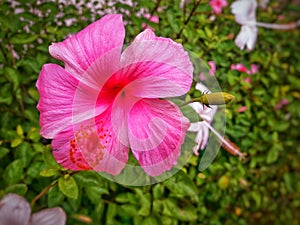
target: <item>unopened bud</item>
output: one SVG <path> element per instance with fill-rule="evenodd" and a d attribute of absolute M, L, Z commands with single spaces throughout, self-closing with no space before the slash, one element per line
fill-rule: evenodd
<path fill-rule="evenodd" d="M 232 95 L 225 92 L 214 92 L 216 93 L 204 94 L 199 98 L 199 100 L 202 104 L 207 106 L 208 108 L 209 106 L 210 105 L 223 105 L 228 103 L 232 101 L 235 97 Z"/>
<path fill-rule="evenodd" d="M 93 222 L 92 220 L 93 219 L 85 215 L 78 214 L 74 214 L 72 217 L 77 220 L 87 224 L 89 224 Z"/>

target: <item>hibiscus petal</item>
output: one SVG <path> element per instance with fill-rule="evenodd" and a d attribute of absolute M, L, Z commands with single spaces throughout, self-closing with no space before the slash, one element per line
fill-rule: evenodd
<path fill-rule="evenodd" d="M 59 207 L 54 207 L 56 208 L 51 208 L 43 210 L 33 214 L 30 221 L 30 225 L 65 225 L 66 221 L 66 215 L 64 211 Z"/>
<path fill-rule="evenodd" d="M 68 73 L 61 67 L 57 65 L 53 64 L 45 64 L 43 67 L 38 79 L 36 85 L 40 94 L 40 99 L 37 107 L 40 112 L 40 120 L 41 130 L 40 132 L 43 137 L 52 139 L 58 133 L 64 129 L 71 124 L 72 120 L 72 110 L 73 100 L 75 92 L 78 82 L 72 75 Z"/>
<path fill-rule="evenodd" d="M 172 97 L 184 94 L 189 91 L 192 82 L 193 70 L 193 66 L 189 59 L 187 52 L 185 52 L 181 44 L 179 44 L 167 38 L 156 37 L 154 33 L 148 29 L 138 35 L 135 40 L 121 55 L 120 72 L 120 77 L 128 76 L 132 80 L 136 81 L 130 85 L 135 90 L 134 94 L 139 97 L 147 97 L 151 98 L 162 97 Z"/>
<path fill-rule="evenodd" d="M 118 137 L 115 133 L 111 123 L 111 110 L 109 109 L 93 120 L 87 120 L 75 125 L 71 128 L 64 132 L 62 132 L 55 137 L 52 143 L 54 157 L 61 165 L 68 169 L 75 170 L 85 170 L 92 169 L 99 172 L 106 172 L 113 175 L 119 174 L 126 164 L 128 159 L 128 154 L 129 148 L 121 143 Z"/>
<path fill-rule="evenodd" d="M 4 196 L 0 202 L 0 224 L 6 225 L 4 224 L 23 225 L 27 225 L 29 221 L 31 212 L 31 209 L 29 203 L 22 197 L 15 194 L 8 194 Z"/>
<path fill-rule="evenodd" d="M 65 129 L 71 124 L 86 120 L 100 114 L 105 111 L 109 104 L 96 104 L 99 92 L 99 87 L 95 86 L 94 88 L 87 85 L 82 82 L 78 82 L 78 80 L 61 67 L 55 64 L 45 64 L 42 69 L 37 82 L 37 87 L 40 94 L 40 99 L 37 107 L 40 112 L 40 116 L 41 134 L 46 138 L 54 138 L 56 134 Z"/>
<path fill-rule="evenodd" d="M 119 174 L 126 164 L 128 160 L 128 151 L 129 153 L 128 140 L 126 144 L 120 140 L 119 134 L 114 128 L 112 122 L 112 112 L 110 107 L 105 112 L 100 115 L 96 117 L 94 121 L 86 121 L 75 126 L 74 125 L 74 129 L 77 145 L 81 152 L 87 161 L 94 170 L 100 172 L 106 172 L 110 174 L 115 175 Z M 118 122 L 122 121 L 123 118 L 119 118 Z"/>
<path fill-rule="evenodd" d="M 121 14 L 111 15 L 107 15 L 103 17 L 99 20 L 93 23 L 84 29 L 62 42 L 58 43 L 53 43 L 49 48 L 50 53 L 53 57 L 63 61 L 65 65 L 66 70 L 79 79 L 83 76 L 84 72 L 98 59 L 103 55 L 112 50 L 118 48 L 118 56 L 110 59 L 118 63 L 124 39 L 125 34 L 125 30 Z"/>
<path fill-rule="evenodd" d="M 56 135 L 51 144 L 52 146 L 54 158 L 56 159 L 56 161 L 64 167 L 71 170 L 90 170 L 92 169 L 87 162 L 78 148 L 76 143 L 74 134 L 73 129 L 74 128 L 70 127 L 64 131 L 61 132 Z"/>
<path fill-rule="evenodd" d="M 170 169 L 175 165 L 180 154 L 180 148 L 184 141 L 186 131 L 189 126 L 189 122 L 182 114 L 178 107 L 171 102 L 166 100 L 152 99 L 142 99 L 134 104 L 129 113 L 128 126 L 128 130 L 130 145 L 134 155 L 136 157 L 144 171 L 151 176 L 157 176 Z"/>

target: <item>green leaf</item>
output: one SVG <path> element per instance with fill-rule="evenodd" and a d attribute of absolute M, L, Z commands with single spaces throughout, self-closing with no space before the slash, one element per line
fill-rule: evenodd
<path fill-rule="evenodd" d="M 37 89 L 32 87 L 28 89 L 28 94 L 36 101 L 40 100 L 39 99 L 39 94 L 37 90 L 35 90 Z"/>
<path fill-rule="evenodd" d="M 10 186 L 9 186 L 5 189 L 5 193 L 15 193 L 19 195 L 24 196 L 26 193 L 28 189 L 27 185 L 25 184 L 15 184 Z"/>
<path fill-rule="evenodd" d="M 39 175 L 45 177 L 49 177 L 57 175 L 59 172 L 60 171 L 56 168 L 45 168 L 47 169 L 43 169 L 39 174 L 41 174 Z"/>
<path fill-rule="evenodd" d="M 33 150 L 31 146 L 28 142 L 22 142 L 21 145 L 18 146 L 15 151 L 15 155 L 16 157 L 21 159 L 23 163 L 24 167 L 27 167 L 30 163 L 33 157 L 36 153 Z"/>
<path fill-rule="evenodd" d="M 291 174 L 286 173 L 283 175 L 283 179 L 286 187 L 289 192 L 291 193 L 295 190 L 293 190 L 293 185 L 292 187 L 293 182 L 292 179 Z"/>
<path fill-rule="evenodd" d="M 0 147 L 0 159 L 1 159 L 6 155 L 9 153 L 9 149 L 2 147 Z"/>
<path fill-rule="evenodd" d="M 109 194 L 109 193 L 108 189 L 97 186 L 87 186 L 85 187 L 86 193 L 88 197 L 91 201 L 92 202 L 95 204 L 97 203 L 101 200 L 101 196 L 104 194 Z"/>
<path fill-rule="evenodd" d="M 43 170 L 41 169 L 45 167 L 44 163 L 41 161 L 34 161 L 34 162 L 30 164 L 28 170 L 27 169 L 27 174 L 32 178 L 38 178 L 40 175 L 40 171 Z"/>
<path fill-rule="evenodd" d="M 78 197 L 76 199 L 72 198 L 69 198 L 68 196 L 67 200 L 73 211 L 78 211 L 78 209 L 79 209 L 82 202 L 81 199 L 82 201 L 82 192 L 78 192 Z"/>
<path fill-rule="evenodd" d="M 57 185 L 55 186 L 48 191 L 47 196 L 47 200 L 48 206 L 49 208 L 57 206 L 61 204 L 65 198 L 65 196 L 59 189 Z"/>
<path fill-rule="evenodd" d="M 0 89 L 0 103 L 10 105 L 12 104 L 13 100 L 12 85 L 9 83 L 5 83 L 7 84 L 2 85 Z"/>
<path fill-rule="evenodd" d="M 18 33 L 11 37 L 10 42 L 13 44 L 28 44 L 34 42 L 38 37 L 39 36 L 35 34 L 33 35 L 34 34 L 22 33 Z"/>
<path fill-rule="evenodd" d="M 190 205 L 185 205 L 185 207 L 183 208 L 178 205 L 173 199 L 167 199 L 163 201 L 163 209 L 162 214 L 171 217 L 175 218 L 181 221 L 193 221 L 197 219 L 197 209 L 194 207 Z"/>
<path fill-rule="evenodd" d="M 68 177 L 60 177 L 58 181 L 58 184 L 59 188 L 62 192 L 62 193 L 68 197 L 75 199 L 79 198 L 78 197 L 78 187 L 76 182 L 74 178 L 70 176 Z"/>
<path fill-rule="evenodd" d="M 50 149 L 48 148 L 46 148 L 43 152 L 43 158 L 45 163 L 51 168 L 60 168 L 59 164 L 58 164 L 54 158 L 52 153 Z"/>
<path fill-rule="evenodd" d="M 100 200 L 102 195 L 105 194 L 109 194 L 109 191 L 107 185 L 107 181 L 96 172 L 94 171 L 81 171 L 81 172 L 74 175 L 75 180 L 76 178 L 77 183 L 80 187 L 84 187 L 84 188 L 89 199 L 95 204 L 97 204 Z"/>
<path fill-rule="evenodd" d="M 19 124 L 18 126 L 17 124 L 16 131 L 18 136 L 20 137 L 24 137 L 24 134 L 22 126 Z"/>
<path fill-rule="evenodd" d="M 154 225 L 161 224 L 155 219 L 157 218 L 152 217 L 148 217 L 146 218 L 145 218 L 141 224 L 144 225 Z"/>
<path fill-rule="evenodd" d="M 168 181 L 163 182 L 163 185 L 167 187 L 171 192 L 173 194 L 176 196 L 181 198 L 185 196 L 189 196 L 196 201 L 197 201 L 198 197 L 197 198 L 198 192 L 198 190 L 195 184 L 187 174 L 182 171 L 179 171 L 176 175 L 167 180 Z"/>
<path fill-rule="evenodd" d="M 11 147 L 14 148 L 20 145 L 23 141 L 23 139 L 19 138 L 15 138 L 17 139 L 13 139 L 11 143 Z"/>
<path fill-rule="evenodd" d="M 28 138 L 34 142 L 38 142 L 39 141 L 41 136 L 40 137 L 39 131 L 40 130 L 34 127 L 33 127 L 28 131 L 27 135 L 27 139 Z"/>
<path fill-rule="evenodd" d="M 121 203 L 128 203 L 135 204 L 139 201 L 138 200 L 137 196 L 133 193 L 129 192 L 123 193 L 123 192 L 119 194 L 115 197 L 115 201 Z"/>
<path fill-rule="evenodd" d="M 218 186 L 222 189 L 226 189 L 229 185 L 229 178 L 228 177 L 224 175 L 224 176 L 221 177 L 218 181 Z"/>
<path fill-rule="evenodd" d="M 11 67 L 5 67 L 4 70 L 4 75 L 7 79 L 9 81 L 13 84 L 13 89 L 16 90 L 19 85 L 20 81 L 20 75 L 19 71 Z"/>
<path fill-rule="evenodd" d="M 149 216 L 150 212 L 151 205 L 150 198 L 150 193 L 145 194 L 145 193 L 141 192 L 143 191 L 139 189 L 135 189 L 135 191 L 137 194 L 139 198 L 140 206 L 141 206 L 139 210 L 138 209 L 138 214 L 144 216 Z"/>
<path fill-rule="evenodd" d="M 278 152 L 277 148 L 271 148 L 268 153 L 267 155 L 266 162 L 269 164 L 276 162 L 279 156 L 279 152 Z"/>
<path fill-rule="evenodd" d="M 121 205 L 122 210 L 124 210 L 126 214 L 132 217 L 137 215 L 137 211 L 139 210 L 139 207 L 135 205 L 129 204 L 125 204 Z"/>
<path fill-rule="evenodd" d="M 111 225 L 115 224 L 115 220 L 114 217 L 115 217 L 117 213 L 118 207 L 116 204 L 112 203 L 110 204 L 108 204 L 106 215 L 106 224 L 111 224 Z"/>
<path fill-rule="evenodd" d="M 24 175 L 23 173 L 23 169 L 24 165 L 21 159 L 17 159 L 17 160 L 12 161 L 5 169 L 3 176 L 3 177 L 7 184 L 11 185 L 16 183 L 21 180 Z"/>

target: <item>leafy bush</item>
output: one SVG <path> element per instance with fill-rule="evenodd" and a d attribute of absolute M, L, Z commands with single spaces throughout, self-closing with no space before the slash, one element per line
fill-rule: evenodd
<path fill-rule="evenodd" d="M 33 211 L 49 207 L 61 206 L 68 215 L 68 224 L 84 224 L 92 220 L 92 224 L 256 224 L 299 224 L 300 196 L 299 124 L 300 106 L 300 55 L 298 50 L 300 43 L 300 30 L 296 29 L 285 32 L 259 28 L 258 40 L 254 50 L 250 52 L 239 50 L 235 45 L 232 35 L 239 33 L 240 25 L 236 24 L 228 6 L 224 7 L 222 14 L 214 15 L 207 1 L 200 1 L 197 7 L 193 1 L 181 9 L 179 0 L 135 1 L 133 7 L 121 2 L 108 1 L 97 8 L 97 0 L 92 8 L 88 0 L 79 5 L 67 4 L 62 1 L 0 1 L 0 84 L 0 166 L 0 197 L 11 192 L 24 196 L 33 205 Z M 47 47 L 53 42 L 61 41 L 69 35 L 78 31 L 103 15 L 110 12 L 121 13 L 126 23 L 126 42 L 130 42 L 143 28 L 143 22 L 154 28 L 156 35 L 167 37 L 182 43 L 186 49 L 192 51 L 205 62 L 212 61 L 216 63 L 217 69 L 215 76 L 223 90 L 234 95 L 236 100 L 226 107 L 227 124 L 226 135 L 244 151 L 248 153 L 247 159 L 242 161 L 224 151 L 220 152 L 215 160 L 205 171 L 199 172 L 197 168 L 198 158 L 194 155 L 183 169 L 174 176 L 163 182 L 151 186 L 139 187 L 123 186 L 112 182 L 91 171 L 74 172 L 65 170 L 56 163 L 51 153 L 51 146 L 41 143 L 39 132 L 39 115 L 36 107 L 39 97 L 35 84 L 42 65 L 47 62 L 62 63 L 50 57 Z M 300 8 L 296 1 L 280 4 L 272 0 L 266 9 L 257 9 L 257 19 L 267 22 L 286 23 L 298 19 Z M 251 75 L 231 69 L 231 64 L 244 63 L 249 69 L 251 64 L 259 65 L 258 72 Z M 159 16 L 159 23 L 151 22 L 144 17 L 146 13 Z M 289 104 L 277 105 L 282 99 L 286 99 Z M 243 105 L 248 109 L 242 113 L 237 110 Z M 251 79 L 250 84 L 244 81 L 249 75 Z M 190 95 L 197 95 L 191 90 Z"/>

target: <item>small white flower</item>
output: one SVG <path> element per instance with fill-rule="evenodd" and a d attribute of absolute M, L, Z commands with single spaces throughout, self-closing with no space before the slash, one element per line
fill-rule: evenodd
<path fill-rule="evenodd" d="M 300 26 L 300 20 L 286 24 L 273 24 L 261 22 L 256 21 L 256 12 L 257 4 L 256 0 L 237 0 L 231 4 L 231 11 L 235 16 L 235 20 L 238 24 L 242 25 L 241 30 L 235 39 L 235 43 L 242 51 L 246 46 L 249 51 L 253 50 L 257 39 L 258 31 L 257 26 L 272 29 L 285 30 L 289 30 L 294 29 Z M 269 2 L 264 0 L 260 0 L 260 4 Z"/>
<path fill-rule="evenodd" d="M 242 25 L 241 30 L 237 36 L 235 40 L 235 43 L 242 51 L 247 45 L 247 49 L 250 51 L 254 49 L 254 46 L 257 39 L 257 36 L 258 30 L 256 26 L 256 12 L 257 4 L 256 0 L 238 0 L 233 3 L 232 2 L 231 9 L 232 12 L 235 16 L 235 20 L 238 24 Z"/>
<path fill-rule="evenodd" d="M 11 193 L 6 195 L 1 199 L 0 204 L 0 225 L 64 225 L 66 222 L 66 215 L 64 211 L 59 207 L 45 209 L 35 213 L 31 215 L 31 209 L 29 203 L 22 197 L 16 194 Z"/>
<path fill-rule="evenodd" d="M 209 136 L 209 127 L 205 124 L 204 120 L 205 121 L 210 124 L 212 121 L 217 110 L 217 106 L 210 106 L 211 108 L 202 105 L 202 104 L 198 102 L 194 102 L 189 104 L 199 115 L 203 120 L 203 121 L 192 123 L 191 124 L 188 130 L 188 131 L 193 132 L 197 132 L 196 139 L 195 138 L 196 144 L 194 148 L 194 154 L 196 155 L 200 154 L 198 152 L 199 149 L 204 150 L 208 142 Z M 207 87 L 201 83 L 197 83 L 195 88 L 200 91 L 202 92 L 206 92 L 211 93 Z"/>
<path fill-rule="evenodd" d="M 256 26 L 251 26 L 245 25 L 241 27 L 241 30 L 234 41 L 237 46 L 242 50 L 245 48 L 245 45 L 249 51 L 253 50 L 257 39 L 257 36 L 258 30 Z"/>

